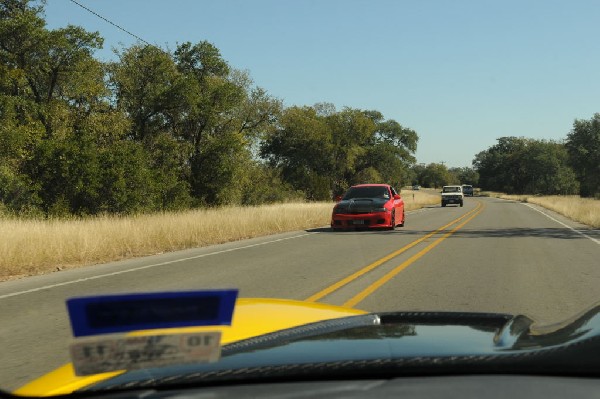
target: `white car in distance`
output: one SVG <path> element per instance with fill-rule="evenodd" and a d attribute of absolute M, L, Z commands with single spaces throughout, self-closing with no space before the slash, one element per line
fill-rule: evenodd
<path fill-rule="evenodd" d="M 441 206 L 444 207 L 448 204 L 457 204 L 462 208 L 464 200 L 464 196 L 461 185 L 450 185 L 448 186 L 443 186 L 441 194 Z"/>

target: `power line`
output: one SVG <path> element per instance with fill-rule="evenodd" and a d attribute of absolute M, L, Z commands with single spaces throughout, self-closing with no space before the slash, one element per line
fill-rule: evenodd
<path fill-rule="evenodd" d="M 138 36 L 125 29 L 117 24 L 111 21 L 92 10 L 76 1 L 77 0 L 69 0 L 73 3 L 96 16 L 101 19 L 133 37 L 147 45 L 151 46 L 151 44 L 145 40 Z"/>

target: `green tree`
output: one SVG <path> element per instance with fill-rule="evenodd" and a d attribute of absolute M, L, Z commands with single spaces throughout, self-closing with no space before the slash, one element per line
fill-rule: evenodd
<path fill-rule="evenodd" d="M 330 191 L 332 185 L 331 172 L 334 168 L 332 151 L 333 139 L 329 126 L 326 122 L 324 117 L 318 115 L 315 109 L 311 107 L 291 107 L 284 110 L 278 122 L 277 128 L 270 132 L 263 142 L 260 149 L 262 157 L 266 159 L 271 167 L 280 170 L 283 180 L 291 185 L 293 189 L 304 191 L 309 199 L 330 199 Z"/>
<path fill-rule="evenodd" d="M 170 54 L 154 46 L 142 46 L 136 45 L 119 53 L 119 61 L 111 64 L 109 69 L 111 86 L 114 92 L 118 108 L 127 114 L 132 124 L 129 137 L 139 141 L 149 141 L 158 134 L 167 131 L 174 132 L 174 125 L 180 119 L 179 115 L 185 112 L 186 88 L 187 83 L 177 67 Z"/>
<path fill-rule="evenodd" d="M 424 184 L 424 180 L 423 178 L 425 173 L 426 167 L 427 166 L 423 163 L 418 163 L 413 165 L 410 169 L 410 173 L 412 185 L 419 185 L 424 187 L 428 187 Z"/>
<path fill-rule="evenodd" d="M 154 178 L 153 171 L 150 166 L 149 154 L 141 143 L 129 140 L 123 140 L 102 149 L 98 156 L 98 160 L 100 168 L 98 193 L 99 198 L 98 211 L 120 214 L 154 211 L 165 208 L 161 202 L 160 191 Z"/>
<path fill-rule="evenodd" d="M 413 131 L 405 128 L 393 120 L 385 120 L 379 111 L 365 111 L 348 108 L 338 111 L 330 104 L 318 104 L 313 107 L 292 107 L 285 110 L 276 128 L 266 137 L 261 148 L 261 155 L 269 161 L 271 166 L 282 170 L 282 177 L 296 189 L 306 192 L 309 199 L 330 199 L 332 195 L 340 194 L 353 184 L 369 182 L 386 182 L 398 185 L 406 178 L 410 164 L 414 161 L 413 153 L 416 149 L 417 134 Z"/>
<path fill-rule="evenodd" d="M 27 174 L 40 185 L 39 195 L 43 202 L 43 211 L 61 216 L 71 213 L 80 215 L 97 213 L 100 209 L 100 165 L 98 152 L 92 140 L 84 136 L 72 136 L 65 139 L 61 138 L 53 138 L 45 140 L 37 146 L 36 151 L 26 165 Z"/>
<path fill-rule="evenodd" d="M 243 188 L 241 205 L 256 205 L 281 202 L 290 201 L 298 201 L 304 199 L 304 193 L 296 191 L 288 184 L 283 181 L 278 170 L 271 168 L 264 164 L 251 160 L 247 164 L 247 173 L 244 180 L 240 182 Z"/>
<path fill-rule="evenodd" d="M 568 164 L 569 160 L 567 150 L 563 144 L 551 141 L 541 140 L 534 140 L 529 143 L 525 156 L 527 160 L 526 174 L 526 184 L 523 190 L 526 193 L 551 195 L 558 194 L 564 195 L 577 193 L 579 189 L 579 185 L 575 174 L 572 169 Z"/>
<path fill-rule="evenodd" d="M 573 129 L 569 133 L 565 144 L 570 158 L 570 163 L 575 171 L 580 184 L 580 195 L 586 197 L 600 197 L 600 113 L 596 113 L 590 120 L 576 120 L 573 125 Z"/>
<path fill-rule="evenodd" d="M 480 176 L 480 186 L 485 190 L 499 191 L 513 194 L 573 194 L 578 188 L 574 173 L 568 164 L 567 153 L 563 144 L 550 141 L 511 137 L 504 137 L 499 139 L 497 144 L 476 155 L 473 164 Z"/>
<path fill-rule="evenodd" d="M 154 137 L 148 148 L 148 162 L 152 171 L 152 179 L 157 198 L 156 202 L 160 210 L 171 210 L 186 209 L 193 205 L 193 199 L 190 191 L 190 174 L 189 157 L 192 152 L 190 144 L 184 141 L 179 140 L 166 133 L 162 133 Z"/>
<path fill-rule="evenodd" d="M 402 126 L 395 120 L 384 120 L 383 116 L 377 111 L 366 112 L 376 124 L 375 132 L 371 136 L 366 146 L 367 150 L 361 161 L 363 167 L 374 168 L 379 173 L 382 181 L 400 187 L 411 182 L 412 177 L 411 168 L 415 161 L 414 154 L 417 147 L 418 137 L 416 132 Z"/>
<path fill-rule="evenodd" d="M 452 179 L 458 184 L 466 184 L 474 186 L 477 186 L 479 181 L 479 174 L 476 170 L 471 167 L 455 167 L 453 168 L 449 168 L 449 172 L 456 178 Z"/>
<path fill-rule="evenodd" d="M 53 30 L 46 29 L 42 14 L 43 10 L 41 6 L 30 6 L 28 1 L 4 1 L 0 6 L 0 60 L 4 69 L 9 71 L 9 85 L 4 87 L 6 95 L 19 97 L 18 111 L 21 117 L 26 117 L 23 113 L 27 110 L 42 124 L 48 137 L 64 132 L 64 119 L 68 117 L 69 102 L 82 93 L 74 93 L 72 89 L 86 72 L 86 64 L 94 63 L 93 52 L 102 47 L 103 40 L 97 32 L 88 32 L 81 28 L 70 25 L 64 28 Z"/>
<path fill-rule="evenodd" d="M 480 185 L 482 189 L 487 190 L 500 191 L 508 193 L 514 193 L 521 192 L 525 185 L 523 180 L 525 168 L 523 154 L 525 150 L 526 143 L 526 139 L 514 137 L 503 137 L 498 139 L 498 143 L 488 149 L 477 154 L 474 159 L 473 166 L 480 176 Z"/>
<path fill-rule="evenodd" d="M 103 147 L 121 139 L 129 127 L 126 116 L 110 106 L 110 93 L 104 81 L 106 71 L 103 64 L 93 58 L 94 51 L 103 45 L 99 35 L 71 25 L 55 30 L 46 30 L 42 6 L 23 0 L 11 0 L 0 3 L 0 101 L 2 108 L 0 115 L 0 164 L 6 184 L 0 198 L 5 204 L 17 211 L 33 206 L 38 206 L 48 213 L 63 214 L 71 212 L 81 214 L 96 213 L 101 207 L 99 162 Z M 25 200 L 24 195 L 29 196 L 30 200 Z"/>
<path fill-rule="evenodd" d="M 204 41 L 196 44 L 184 43 L 174 51 L 174 61 L 185 82 L 185 107 L 183 113 L 174 118 L 175 136 L 185 140 L 191 145 L 190 170 L 190 185 L 193 196 L 202 203 L 208 204 L 241 203 L 243 187 L 237 183 L 246 177 L 248 171 L 246 167 L 254 146 L 279 114 L 281 107 L 280 101 L 271 98 L 263 89 L 253 88 L 251 79 L 244 73 L 231 69 L 215 46 Z"/>
<path fill-rule="evenodd" d="M 438 188 L 450 184 L 454 183 L 452 180 L 452 176 L 449 172 L 446 166 L 440 163 L 431 163 L 424 167 L 423 173 L 421 177 L 421 185 L 425 187 L 434 188 Z"/>
<path fill-rule="evenodd" d="M 327 174 L 332 184 L 329 188 L 333 193 L 342 193 L 349 185 L 357 183 L 356 176 L 357 172 L 366 169 L 370 166 L 363 161 L 370 143 L 376 131 L 376 123 L 365 112 L 355 109 L 345 108 L 340 111 L 323 117 L 330 137 L 329 145 L 324 148 L 330 164 Z"/>
<path fill-rule="evenodd" d="M 39 186 L 30 179 L 29 175 L 19 173 L 13 168 L 6 165 L 0 165 L 0 208 L 4 207 L 9 211 L 16 214 L 38 214 L 42 204 L 42 199 L 38 196 Z"/>
<path fill-rule="evenodd" d="M 179 45 L 174 53 L 174 61 L 177 68 L 184 78 L 186 90 L 185 95 L 186 99 L 185 112 L 177 121 L 178 134 L 187 139 L 193 145 L 196 155 L 201 152 L 204 139 L 208 136 L 216 137 L 221 133 L 233 131 L 233 110 L 243 101 L 245 94 L 245 81 L 238 82 L 230 78 L 230 69 L 227 63 L 222 58 L 217 48 L 206 41 L 193 45 L 188 42 Z"/>

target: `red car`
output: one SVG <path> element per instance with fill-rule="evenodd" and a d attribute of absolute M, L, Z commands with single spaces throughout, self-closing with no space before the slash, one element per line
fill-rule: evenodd
<path fill-rule="evenodd" d="M 404 203 L 400 195 L 390 185 L 384 184 L 363 184 L 350 187 L 348 190 L 335 206 L 332 213 L 331 224 L 332 229 L 338 229 L 364 227 L 375 228 L 386 228 L 393 229 L 397 226 L 404 226 L 405 220 Z"/>

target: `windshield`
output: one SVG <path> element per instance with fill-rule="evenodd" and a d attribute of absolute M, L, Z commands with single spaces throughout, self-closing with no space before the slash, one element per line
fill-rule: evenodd
<path fill-rule="evenodd" d="M 193 369 L 195 363 L 179 351 L 184 347 L 211 365 L 226 357 L 218 351 L 241 340 L 314 322 L 375 312 L 468 312 L 525 315 L 543 326 L 569 319 L 600 301 L 600 103 L 599 1 L 348 0 L 185 0 L 71 1 L 0 0 L 0 343 L 0 390 L 11 392 L 56 370 L 35 392 L 63 393 L 86 385 L 74 376 L 73 360 L 89 360 L 86 370 L 125 359 L 141 378 L 168 355 Z M 161 295 L 231 289 L 238 293 L 231 319 L 219 318 L 222 302 L 215 300 L 205 306 Z M 73 298 L 158 293 L 158 299 L 108 308 L 88 303 L 72 317 L 67 302 Z M 182 334 L 212 334 L 110 341 L 116 333 L 126 337 L 159 327 Z M 430 329 L 418 328 L 419 339 L 431 338 L 431 357 L 442 351 Z M 73 324 L 95 321 L 82 330 L 95 334 L 77 337 Z M 309 349 L 286 361 L 311 360 Z M 239 355 L 251 367 L 252 354 Z M 96 319 L 88 320 L 86 311 L 95 310 Z"/>
<path fill-rule="evenodd" d="M 443 187 L 443 192 L 448 193 L 457 192 L 461 192 L 461 188 L 459 187 Z"/>
<path fill-rule="evenodd" d="M 383 198 L 388 199 L 390 198 L 390 194 L 388 189 L 384 187 L 351 187 L 346 193 L 343 197 L 344 200 L 359 198 Z"/>

